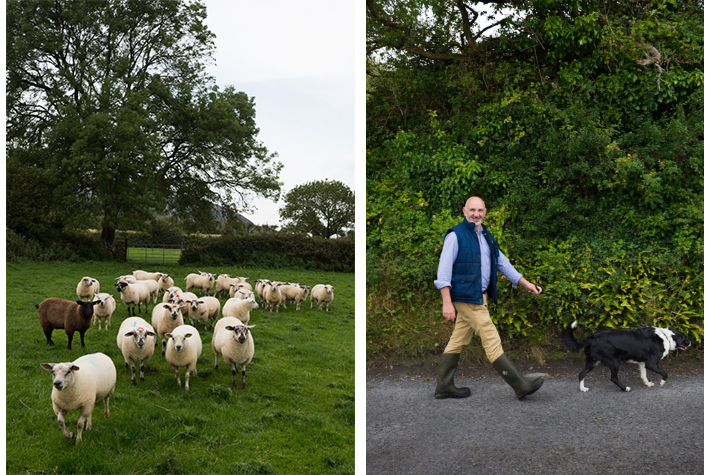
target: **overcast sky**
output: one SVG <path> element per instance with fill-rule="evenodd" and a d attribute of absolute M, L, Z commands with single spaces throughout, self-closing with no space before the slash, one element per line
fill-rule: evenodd
<path fill-rule="evenodd" d="M 216 65 L 207 69 L 221 88 L 231 85 L 255 99 L 257 126 L 261 129 L 258 138 L 270 152 L 276 152 L 284 166 L 281 174 L 282 196 L 294 187 L 311 181 L 328 179 L 341 181 L 356 192 L 355 167 L 355 126 L 356 2 L 349 0 L 304 0 L 297 2 L 281 0 L 250 1 L 240 0 L 203 0 L 207 7 L 207 25 L 216 36 Z M 244 215 L 256 224 L 281 225 L 278 211 L 282 203 L 257 198 L 254 203 L 258 210 L 254 215 Z"/>

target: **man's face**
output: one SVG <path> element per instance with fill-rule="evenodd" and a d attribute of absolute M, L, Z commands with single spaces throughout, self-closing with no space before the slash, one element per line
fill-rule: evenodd
<path fill-rule="evenodd" d="M 474 224 L 478 228 L 480 227 L 486 214 L 486 209 L 483 201 L 477 198 L 472 198 L 467 201 L 466 205 L 463 209 L 464 216 L 467 221 Z"/>

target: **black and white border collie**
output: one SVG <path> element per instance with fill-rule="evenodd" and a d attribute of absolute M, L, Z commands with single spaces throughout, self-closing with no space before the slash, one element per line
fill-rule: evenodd
<path fill-rule="evenodd" d="M 586 367 L 579 373 L 580 389 L 583 393 L 590 390 L 584 386 L 584 377 L 601 362 L 605 364 L 611 371 L 611 380 L 623 391 L 629 392 L 631 388 L 624 386 L 618 379 L 618 371 L 621 362 L 635 363 L 639 365 L 640 375 L 647 388 L 655 385 L 646 378 L 646 367 L 663 377 L 659 386 L 663 386 L 668 377 L 667 373 L 657 365 L 671 351 L 678 349 L 684 350 L 691 345 L 690 341 L 679 331 L 673 328 L 646 327 L 639 329 L 607 329 L 599 331 L 591 335 L 576 340 L 572 332 L 578 321 L 573 321 L 562 333 L 562 342 L 572 353 L 584 348 L 586 357 Z"/>

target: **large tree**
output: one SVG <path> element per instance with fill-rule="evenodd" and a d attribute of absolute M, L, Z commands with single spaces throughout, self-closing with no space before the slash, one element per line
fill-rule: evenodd
<path fill-rule="evenodd" d="M 326 179 L 314 181 L 295 187 L 286 194 L 284 198 L 286 204 L 280 211 L 281 218 L 287 221 L 284 230 L 328 238 L 334 235 L 344 235 L 346 230 L 354 225 L 355 215 L 355 199 L 353 191 L 340 181 L 330 181 Z"/>
<path fill-rule="evenodd" d="M 81 2 L 36 0 L 8 0 L 7 5 L 7 119 L 8 195 L 22 196 L 22 183 L 45 183 L 54 225 L 85 225 L 97 221 L 105 241 L 112 242 L 117 228 L 143 222 L 157 213 L 175 213 L 202 226 L 211 226 L 214 203 L 227 208 L 246 209 L 255 194 L 277 200 L 280 190 L 278 176 L 282 166 L 257 139 L 254 99 L 229 87 L 220 91 L 204 70 L 214 51 L 213 34 L 205 27 L 206 9 L 200 1 L 168 0 L 114 0 Z M 9 224 L 32 218 L 46 226 L 44 215 L 21 215 L 22 209 L 8 209 Z"/>

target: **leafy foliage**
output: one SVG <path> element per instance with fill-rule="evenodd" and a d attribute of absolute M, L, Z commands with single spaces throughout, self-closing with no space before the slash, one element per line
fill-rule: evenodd
<path fill-rule="evenodd" d="M 525 276 L 564 297 L 608 309 L 613 316 L 586 317 L 592 327 L 629 325 L 619 317 L 649 324 L 675 325 L 698 341 L 702 341 L 703 207 L 703 47 L 702 2 L 575 2 L 556 0 L 522 2 L 450 2 L 427 0 L 403 2 L 368 0 L 367 198 L 368 210 L 368 345 L 386 352 L 427 352 L 449 337 L 433 316 L 440 311 L 440 298 L 433 286 L 443 232 L 460 219 L 462 202 L 471 195 L 482 196 L 489 210 L 488 221 L 507 256 Z M 522 294 L 502 284 L 494 318 L 505 335 L 537 344 L 547 340 L 567 318 L 583 316 L 583 307 Z M 407 342 L 427 342 L 421 347 L 406 349 L 396 329 L 408 334 Z M 492 36 L 486 27 L 495 23 L 498 29 Z M 488 14 L 496 14 L 496 20 L 482 21 Z"/>

